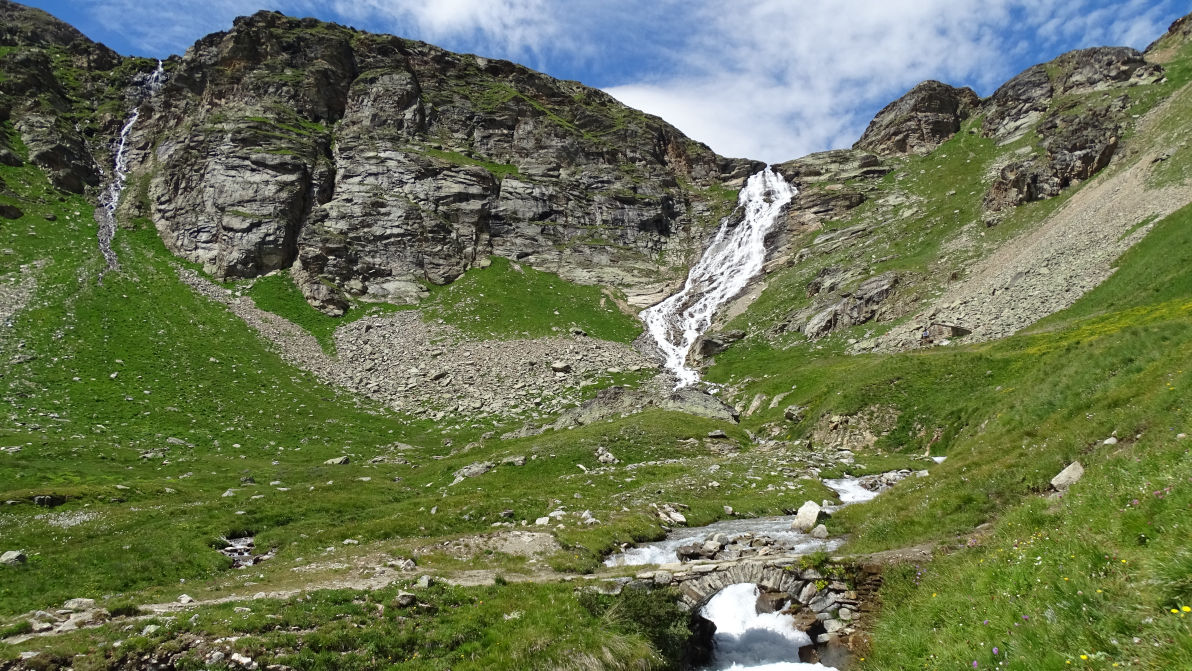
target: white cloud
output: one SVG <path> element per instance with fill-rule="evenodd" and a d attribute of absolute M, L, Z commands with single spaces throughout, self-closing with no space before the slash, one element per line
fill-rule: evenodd
<path fill-rule="evenodd" d="M 311 15 L 437 43 L 448 48 L 513 59 L 555 74 L 577 71 L 628 104 L 661 116 L 722 154 L 781 161 L 813 151 L 852 144 L 874 113 L 922 79 L 935 79 L 987 93 L 1021 69 L 1075 47 L 1123 43 L 1140 48 L 1163 31 L 1166 22 L 1192 8 L 1188 0 L 835 0 L 828 2 L 780 0 L 655 0 L 647 4 L 632 0 L 176 0 L 147 7 L 139 0 L 93 0 L 95 16 L 149 51 L 191 41 L 200 33 L 227 28 L 233 16 L 253 12 L 261 5 L 293 14 Z"/>

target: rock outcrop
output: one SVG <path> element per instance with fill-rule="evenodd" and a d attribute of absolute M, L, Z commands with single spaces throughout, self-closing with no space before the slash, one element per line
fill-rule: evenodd
<path fill-rule="evenodd" d="M 657 284 L 659 271 L 687 261 L 702 248 L 704 234 L 734 206 L 719 186 L 739 184 L 762 164 L 721 158 L 659 119 L 628 108 L 598 90 L 554 79 L 509 62 L 453 53 L 422 43 L 263 12 L 236 21 L 232 30 L 202 38 L 170 71 L 167 84 L 135 131 L 134 169 L 147 183 L 147 211 L 170 249 L 218 276 L 247 277 L 291 266 L 310 303 L 332 314 L 342 310 L 349 295 L 400 303 L 418 300 L 427 284 L 445 284 L 494 253 L 583 282 L 630 286 Z"/>
<path fill-rule="evenodd" d="M 1148 63 L 1138 51 L 1127 47 L 1102 47 L 1067 52 L 1049 63 L 1037 65 L 1027 69 L 998 88 L 991 97 L 981 104 L 986 115 L 982 125 L 982 134 L 1003 143 L 1015 140 L 1043 118 L 1055 97 L 1080 94 L 1127 85 L 1154 82 L 1162 77 L 1162 70 L 1159 66 Z"/>
<path fill-rule="evenodd" d="M 837 302 L 812 316 L 802 329 L 804 334 L 811 339 L 821 337 L 836 329 L 862 324 L 872 320 L 879 312 L 880 306 L 893 292 L 898 282 L 898 275 L 892 271 L 864 280 L 853 290 L 847 293 Z"/>
<path fill-rule="evenodd" d="M 0 47 L 12 47 L 0 62 L 0 122 L 12 121 L 28 151 L 28 159 L 44 171 L 57 188 L 77 194 L 100 184 L 102 172 L 89 143 L 103 144 L 96 136 L 106 117 L 97 111 L 103 104 L 119 96 L 119 88 L 108 87 L 113 71 L 123 60 L 107 47 L 91 41 L 76 29 L 43 11 L 4 0 L 0 0 Z M 22 161 L 5 142 L 0 148 L 0 163 L 15 165 Z"/>
<path fill-rule="evenodd" d="M 960 128 L 961 123 L 976 109 L 981 100 L 971 88 L 957 88 L 930 79 L 919 84 L 902 97 L 886 106 L 877 114 L 853 148 L 870 151 L 882 155 L 925 155 L 953 136 Z"/>

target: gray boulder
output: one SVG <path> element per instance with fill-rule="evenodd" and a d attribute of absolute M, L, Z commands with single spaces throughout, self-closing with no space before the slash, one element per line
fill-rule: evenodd
<path fill-rule="evenodd" d="M 791 524 L 791 529 L 805 533 L 813 529 L 820 521 L 828 516 L 821 506 L 813 501 L 806 501 L 797 511 L 795 519 Z"/>
<path fill-rule="evenodd" d="M 1062 470 L 1061 472 L 1051 479 L 1050 484 L 1057 492 L 1063 492 L 1081 479 L 1084 473 L 1084 469 L 1079 461 L 1075 461 Z"/>
<path fill-rule="evenodd" d="M 24 551 L 15 550 L 13 551 L 7 551 L 0 555 L 0 565 L 6 565 L 13 566 L 26 563 L 27 557 Z"/>

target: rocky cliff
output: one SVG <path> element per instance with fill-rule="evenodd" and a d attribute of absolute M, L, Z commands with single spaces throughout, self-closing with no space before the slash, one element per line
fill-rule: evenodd
<path fill-rule="evenodd" d="M 626 107 L 601 91 L 546 76 L 509 62 L 450 52 L 422 43 L 269 12 L 238 19 L 230 31 L 207 36 L 166 64 L 167 82 L 160 94 L 144 102 L 130 141 L 131 187 L 122 202 L 121 220 L 149 217 L 171 250 L 219 277 L 251 277 L 289 267 L 311 303 L 334 315 L 343 311 L 351 297 L 402 303 L 417 301 L 428 284 L 445 284 L 495 254 L 554 271 L 573 281 L 617 286 L 644 304 L 684 271 L 715 223 L 735 206 L 735 189 L 761 163 L 722 158 L 661 120 Z M 0 46 L 8 47 L 0 96 L 2 119 L 11 118 L 30 154 L 61 188 L 81 193 L 104 183 L 114 141 L 151 61 L 122 58 L 43 12 L 0 0 Z"/>
<path fill-rule="evenodd" d="M 704 232 L 733 206 L 733 186 L 761 166 L 755 161 L 723 159 L 657 118 L 627 108 L 599 90 L 551 78 L 509 62 L 453 53 L 422 43 L 264 12 L 237 20 L 232 30 L 205 37 L 169 66 L 169 81 L 134 132 L 140 155 L 134 163 L 145 200 L 129 205 L 152 219 L 170 249 L 218 276 L 250 277 L 290 266 L 309 301 L 332 314 L 343 310 L 349 296 L 403 303 L 417 301 L 427 284 L 445 284 L 493 254 L 520 260 L 576 281 L 652 291 L 700 250 Z"/>

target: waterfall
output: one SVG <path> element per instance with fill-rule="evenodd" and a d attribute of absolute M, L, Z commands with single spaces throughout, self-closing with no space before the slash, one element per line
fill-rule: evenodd
<path fill-rule="evenodd" d="M 796 629 L 793 616 L 781 612 L 758 614 L 756 605 L 761 592 L 755 584 L 742 583 L 728 586 L 712 598 L 701 611 L 701 615 L 715 624 L 713 664 L 709 669 L 720 670 L 751 669 L 757 671 L 836 671 L 832 667 L 798 662 L 798 649 L 811 643 L 810 636 Z"/>
<path fill-rule="evenodd" d="M 744 208 L 744 221 L 730 229 L 728 218 L 721 222 L 713 240 L 698 263 L 692 268 L 682 290 L 641 313 L 642 318 L 664 356 L 664 365 L 677 377 L 676 388 L 688 386 L 699 380 L 698 372 L 686 366 L 687 357 L 696 340 L 708 329 L 718 309 L 725 303 L 735 297 L 762 268 L 766 254 L 764 239 L 776 221 L 782 209 L 796 193 L 795 189 L 768 167 L 749 178 L 739 195 L 738 208 Z"/>
<path fill-rule="evenodd" d="M 128 167 L 127 145 L 131 131 L 139 117 L 140 107 L 144 100 L 153 96 L 160 89 L 164 79 L 163 61 L 158 60 L 156 68 L 139 87 L 134 99 L 132 110 L 126 122 L 121 128 L 114 158 L 113 174 L 108 186 L 99 199 L 102 210 L 97 217 L 99 225 L 97 235 L 99 248 L 106 262 L 106 267 L 100 274 L 100 282 L 105 272 L 119 268 L 118 259 L 112 246 L 117 227 L 116 212 L 127 179 Z"/>

